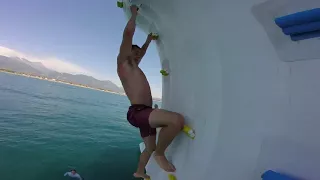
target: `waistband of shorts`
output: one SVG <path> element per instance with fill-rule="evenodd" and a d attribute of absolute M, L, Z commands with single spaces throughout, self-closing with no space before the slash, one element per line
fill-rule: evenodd
<path fill-rule="evenodd" d="M 142 108 L 140 107 L 148 108 L 152 108 L 152 106 L 150 106 L 143 104 L 131 104 L 131 107 L 130 105 L 129 109 L 134 108 Z"/>

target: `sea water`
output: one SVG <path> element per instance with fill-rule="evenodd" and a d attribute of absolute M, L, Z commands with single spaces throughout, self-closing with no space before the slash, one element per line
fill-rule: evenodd
<path fill-rule="evenodd" d="M 69 179 L 62 175 L 73 167 L 86 180 L 122 180 L 133 179 L 132 175 L 135 170 L 138 162 L 140 137 L 138 129 L 131 126 L 126 119 L 126 114 L 129 103 L 127 97 L 114 94 L 47 81 L 8 74 L 0 72 L 0 180 L 60 180 Z"/>

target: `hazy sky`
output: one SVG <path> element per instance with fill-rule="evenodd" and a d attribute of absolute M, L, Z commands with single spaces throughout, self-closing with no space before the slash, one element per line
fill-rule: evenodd
<path fill-rule="evenodd" d="M 43 59 L 56 59 L 50 63 L 58 69 L 62 68 L 68 70 L 68 68 L 78 68 L 80 72 L 84 71 L 94 76 L 99 79 L 106 79 L 114 81 L 118 86 L 120 82 L 117 76 L 116 69 L 116 59 L 121 41 L 123 30 L 127 21 L 121 9 L 117 8 L 116 4 L 116 0 L 95 0 L 91 1 L 87 0 L 0 0 L 0 46 L 6 47 L 25 54 Z M 152 43 L 140 66 L 145 73 L 150 83 L 154 96 L 161 97 L 161 88 L 160 63 L 155 44 Z M 145 42 L 146 36 L 143 32 L 137 29 L 134 39 L 134 43 L 141 45 Z M 58 63 L 63 61 L 69 63 Z"/>

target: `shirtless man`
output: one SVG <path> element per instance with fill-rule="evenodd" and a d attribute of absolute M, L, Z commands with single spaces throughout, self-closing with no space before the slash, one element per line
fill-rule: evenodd
<path fill-rule="evenodd" d="M 138 14 L 138 8 L 134 5 L 130 7 L 131 12 L 131 16 L 123 32 L 123 38 L 119 54 L 117 58 L 117 71 L 125 91 L 131 103 L 127 114 L 127 118 L 130 124 L 140 129 L 140 133 L 146 146 L 145 150 L 141 154 L 137 170 L 134 176 L 138 178 L 150 178 L 144 172 L 145 167 L 149 160 L 154 150 L 154 157 L 158 165 L 167 172 L 174 172 L 175 168 L 167 159 L 164 153 L 166 149 L 184 126 L 184 119 L 182 115 L 172 112 L 160 109 L 152 109 L 152 99 L 150 87 L 145 75 L 142 70 L 138 66 L 148 47 L 152 39 L 152 35 L 150 33 L 145 43 L 141 48 L 132 44 L 132 41 L 136 26 L 136 18 Z M 156 127 L 162 127 L 158 137 L 158 142 L 156 146 Z"/>

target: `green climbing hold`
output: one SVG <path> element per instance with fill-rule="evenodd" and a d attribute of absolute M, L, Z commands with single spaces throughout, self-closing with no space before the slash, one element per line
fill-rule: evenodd
<path fill-rule="evenodd" d="M 168 76 L 170 74 L 165 70 L 160 70 L 160 73 L 164 76 Z"/>
<path fill-rule="evenodd" d="M 123 4 L 124 6 L 123 2 L 117 1 L 117 5 L 119 8 L 123 8 Z"/>

